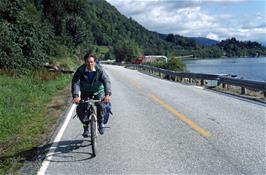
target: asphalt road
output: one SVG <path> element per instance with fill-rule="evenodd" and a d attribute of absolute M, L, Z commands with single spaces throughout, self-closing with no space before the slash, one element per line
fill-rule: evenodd
<path fill-rule="evenodd" d="M 265 124 L 266 110 L 265 106 L 241 99 L 192 86 L 171 82 L 146 75 L 136 71 L 117 66 L 106 65 L 105 68 L 112 80 L 112 109 L 114 116 L 110 118 L 105 134 L 98 137 L 98 154 L 93 158 L 89 139 L 85 139 L 81 136 L 83 129 L 78 119 L 71 118 L 60 140 L 56 142 L 45 162 L 46 168 L 43 172 L 50 175 L 67 174 L 180 174 L 265 174 Z"/>

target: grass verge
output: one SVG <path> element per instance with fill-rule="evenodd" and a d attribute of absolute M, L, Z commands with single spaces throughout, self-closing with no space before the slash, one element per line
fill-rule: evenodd
<path fill-rule="evenodd" d="M 55 117 L 51 115 L 48 115 L 49 105 L 52 99 L 63 89 L 70 83 L 71 75 L 64 75 L 62 74 L 49 72 L 45 70 L 34 71 L 22 76 L 13 76 L 6 73 L 0 72 L 0 131 L 0 174 L 12 173 L 19 168 L 22 164 L 21 160 L 23 160 L 24 153 L 33 148 L 38 146 L 43 143 L 46 138 L 47 140 L 47 134 L 51 129 L 51 127 L 55 122 L 59 116 Z"/>

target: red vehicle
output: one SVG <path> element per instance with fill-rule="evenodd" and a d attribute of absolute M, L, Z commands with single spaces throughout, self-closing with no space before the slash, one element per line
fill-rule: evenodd
<path fill-rule="evenodd" d="M 136 59 L 138 60 L 134 60 L 133 59 L 132 64 L 142 64 L 142 60 Z"/>
<path fill-rule="evenodd" d="M 142 64 L 144 59 L 145 59 L 145 56 L 141 56 L 137 57 L 137 59 L 135 59 L 130 63 L 135 64 Z"/>

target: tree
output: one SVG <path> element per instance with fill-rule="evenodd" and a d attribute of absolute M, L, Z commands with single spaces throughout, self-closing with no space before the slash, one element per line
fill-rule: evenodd
<path fill-rule="evenodd" d="M 0 33 L 1 33 L 0 46 L 0 67 L 6 67 L 16 69 L 17 71 L 21 71 L 24 69 L 28 69 L 40 67 L 43 64 L 49 59 L 47 54 L 50 50 L 49 41 L 53 35 L 49 25 L 41 19 L 41 14 L 37 10 L 34 5 L 26 1 L 13 0 L 15 1 L 1 1 L 0 6 L 5 8 L 0 10 L 0 14 L 2 14 L 3 10 L 9 14 L 8 16 L 2 15 L 0 17 L 1 28 Z M 16 9 L 16 13 L 13 14 L 14 9 Z"/>
<path fill-rule="evenodd" d="M 104 56 L 104 60 L 109 60 L 107 59 L 114 60 L 115 58 L 115 56 L 112 50 L 109 50 Z"/>
<path fill-rule="evenodd" d="M 125 42 L 120 42 L 114 45 L 114 53 L 117 62 L 121 62 L 123 61 L 130 62 L 138 56 L 140 55 L 141 51 L 141 50 L 137 44 L 138 43 L 136 43 L 132 41 L 123 41 Z"/>

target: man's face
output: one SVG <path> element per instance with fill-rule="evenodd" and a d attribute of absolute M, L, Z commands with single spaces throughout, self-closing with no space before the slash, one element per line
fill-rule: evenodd
<path fill-rule="evenodd" d="M 89 57 L 86 61 L 87 68 L 90 70 L 93 70 L 93 68 L 95 65 L 95 61 L 93 57 Z"/>

